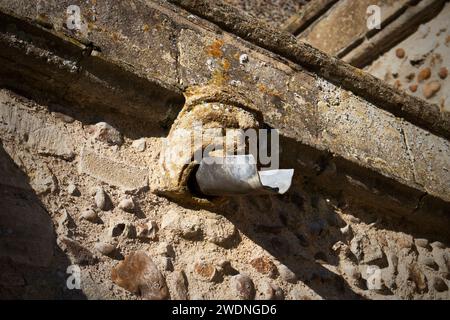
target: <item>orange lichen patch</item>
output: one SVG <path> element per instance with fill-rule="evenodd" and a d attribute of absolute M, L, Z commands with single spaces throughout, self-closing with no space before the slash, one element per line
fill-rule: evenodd
<path fill-rule="evenodd" d="M 229 76 L 221 70 L 214 70 L 210 84 L 216 85 L 219 86 L 223 85 L 228 82 L 229 78 Z"/>
<path fill-rule="evenodd" d="M 265 93 L 267 90 L 266 86 L 260 83 L 258 83 L 257 86 L 259 91 Z"/>
<path fill-rule="evenodd" d="M 229 71 L 231 65 L 229 61 L 225 58 L 223 58 L 222 61 L 222 66 L 224 71 Z"/>
<path fill-rule="evenodd" d="M 148 32 L 150 30 L 150 26 L 148 24 L 144 24 L 142 28 L 142 29 L 144 32 Z"/>
<path fill-rule="evenodd" d="M 215 40 L 211 45 L 206 47 L 206 50 L 207 54 L 216 58 L 220 58 L 223 56 L 222 47 L 224 43 L 222 40 Z"/>
<path fill-rule="evenodd" d="M 263 84 L 262 83 L 258 83 L 257 86 L 258 90 L 263 93 L 273 96 L 280 97 L 281 95 L 277 90 L 268 88 Z"/>

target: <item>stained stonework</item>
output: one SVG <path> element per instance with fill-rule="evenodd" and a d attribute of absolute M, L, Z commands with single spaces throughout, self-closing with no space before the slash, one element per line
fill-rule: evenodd
<path fill-rule="evenodd" d="M 0 40 L 5 49 L 0 51 L 0 172 L 0 203 L 11 210 L 0 211 L 0 296 L 7 298 L 164 299 L 449 299 L 449 171 L 449 140 L 431 129 L 417 117 L 411 122 L 391 112 L 380 102 L 393 103 L 384 95 L 375 100 L 366 83 L 376 83 L 379 89 L 395 96 L 400 106 L 418 107 L 422 103 L 403 97 L 361 72 L 339 64 L 313 50 L 292 46 L 299 53 L 316 61 L 316 65 L 301 64 L 240 37 L 223 27 L 164 1 L 108 1 L 78 1 L 89 29 L 86 34 L 69 30 L 64 22 L 68 1 L 43 1 L 37 9 L 27 1 L 0 1 Z M 181 202 L 158 192 L 167 174 L 160 164 L 167 136 L 191 103 L 212 121 L 227 127 L 250 127 L 256 124 L 280 130 L 281 167 L 296 169 L 292 187 L 286 195 L 243 196 L 216 203 L 207 208 Z M 68 266 L 80 268 L 81 290 L 68 290 Z M 340 87 L 330 74 L 337 70 L 353 75 Z M 365 79 L 364 83 L 347 84 L 358 77 Z M 209 95 L 197 94 L 207 87 Z"/>
<path fill-rule="evenodd" d="M 448 18 L 450 14 L 450 5 L 447 3 L 445 7 L 436 18 L 428 23 L 421 25 L 417 31 L 412 36 L 401 42 L 384 55 L 379 58 L 366 68 L 368 72 L 385 81 L 399 89 L 419 98 L 425 99 L 437 105 L 443 110 L 450 111 L 450 99 L 449 95 L 450 85 L 450 79 L 447 74 L 450 67 L 450 24 Z M 397 57 L 396 52 L 399 48 L 405 51 L 405 57 Z"/>

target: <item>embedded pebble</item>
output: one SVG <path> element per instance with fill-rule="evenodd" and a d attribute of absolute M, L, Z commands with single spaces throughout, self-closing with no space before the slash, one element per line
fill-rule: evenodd
<path fill-rule="evenodd" d="M 383 282 L 384 285 L 388 288 L 392 290 L 396 289 L 397 288 L 396 279 L 396 274 L 393 269 L 390 268 L 386 268 L 381 270 L 381 275 Z"/>
<path fill-rule="evenodd" d="M 446 79 L 448 75 L 448 69 L 446 67 L 442 67 L 439 71 L 439 73 L 438 73 L 440 78 L 442 79 Z"/>
<path fill-rule="evenodd" d="M 174 300 L 189 300 L 188 283 L 187 278 L 183 270 L 180 271 L 175 271 L 169 281 L 169 285 L 171 289 L 171 299 Z"/>
<path fill-rule="evenodd" d="M 450 265 L 445 256 L 444 252 L 442 250 L 438 250 L 434 249 L 432 253 L 434 261 L 439 267 L 439 271 L 440 270 L 444 272 L 448 272 L 449 270 L 449 265 Z"/>
<path fill-rule="evenodd" d="M 30 182 L 31 187 L 35 190 L 36 194 L 42 195 L 50 193 L 55 193 L 58 189 L 58 182 L 54 174 L 46 167 L 42 167 L 42 169 L 37 171 L 33 177 Z"/>
<path fill-rule="evenodd" d="M 136 238 L 136 230 L 135 226 L 131 223 L 124 221 L 123 221 L 116 223 L 111 229 L 111 231 L 110 236 L 115 235 L 115 237 L 119 237 L 120 236 L 126 238 L 132 239 Z"/>
<path fill-rule="evenodd" d="M 412 84 L 414 85 L 410 85 L 409 88 L 411 92 L 415 93 L 417 91 L 418 87 L 418 85 L 416 84 Z"/>
<path fill-rule="evenodd" d="M 193 219 L 189 219 L 183 220 L 181 221 L 180 226 L 181 236 L 186 239 L 191 240 L 197 240 L 201 238 L 203 233 L 202 226 L 201 228 L 200 220 L 197 218 L 191 218 Z"/>
<path fill-rule="evenodd" d="M 240 299 L 249 300 L 250 300 L 254 299 L 255 295 L 255 288 L 252 280 L 247 276 L 242 274 L 237 274 L 239 275 L 232 276 L 230 280 L 230 284 L 232 292 L 237 295 Z"/>
<path fill-rule="evenodd" d="M 69 214 L 66 209 L 63 209 L 61 215 L 57 220 L 57 230 L 56 230 L 58 235 L 63 235 L 69 237 L 73 236 L 73 229 L 76 227 L 72 218 Z"/>
<path fill-rule="evenodd" d="M 284 300 L 284 293 L 281 287 L 268 281 L 263 281 L 259 288 L 259 290 L 262 294 L 262 299 L 267 300 Z"/>
<path fill-rule="evenodd" d="M 144 251 L 136 251 L 125 257 L 125 259 L 112 269 L 111 277 L 113 282 L 127 290 L 141 296 L 143 299 L 152 300 L 165 300 L 169 298 L 169 292 L 166 281 L 164 277 L 150 257 Z"/>
<path fill-rule="evenodd" d="M 263 257 L 258 257 L 251 260 L 250 263 L 253 267 L 257 271 L 262 274 L 266 275 L 272 278 L 276 277 L 278 273 L 276 265 L 267 257 L 265 256 Z"/>
<path fill-rule="evenodd" d="M 361 236 L 358 235 L 351 240 L 350 245 L 350 251 L 354 254 L 358 261 L 361 259 L 363 252 L 361 246 Z"/>
<path fill-rule="evenodd" d="M 421 70 L 418 75 L 418 81 L 421 82 L 430 78 L 431 76 L 431 69 L 427 67 Z"/>
<path fill-rule="evenodd" d="M 383 289 L 384 283 L 382 277 L 381 269 L 377 266 L 373 265 L 370 265 L 366 267 L 365 274 L 365 276 L 363 272 L 363 277 L 366 281 L 367 286 L 368 290 L 377 291 L 381 290 Z"/>
<path fill-rule="evenodd" d="M 194 273 L 198 279 L 205 281 L 211 282 L 215 282 L 219 280 L 220 276 L 220 274 L 216 267 L 211 263 L 203 261 L 199 261 L 194 264 Z"/>
<path fill-rule="evenodd" d="M 94 134 L 94 138 L 99 141 L 100 141 L 109 145 L 114 145 L 118 146 L 122 145 L 123 141 L 123 139 L 121 133 L 116 129 L 110 125 L 105 122 L 99 122 L 89 130 Z"/>
<path fill-rule="evenodd" d="M 387 255 L 388 265 L 391 270 L 395 273 L 397 272 L 399 260 L 397 255 L 393 252 L 388 252 Z"/>
<path fill-rule="evenodd" d="M 122 199 L 121 200 L 119 203 L 118 208 L 122 210 L 127 212 L 131 212 L 134 210 L 135 206 L 133 199 L 130 197 L 126 197 Z"/>
<path fill-rule="evenodd" d="M 71 183 L 70 183 L 67 188 L 67 193 L 72 196 L 80 196 L 80 192 L 75 184 Z"/>
<path fill-rule="evenodd" d="M 88 221 L 93 222 L 97 221 L 98 219 L 99 218 L 97 213 L 91 208 L 85 208 L 81 214 L 81 218 Z"/>
<path fill-rule="evenodd" d="M 146 140 L 143 138 L 133 141 L 132 146 L 136 151 L 141 152 L 145 151 L 146 147 Z"/>
<path fill-rule="evenodd" d="M 162 216 L 161 226 L 161 230 L 167 229 L 175 234 L 189 240 L 197 240 L 201 238 L 203 234 L 203 231 L 201 226 L 201 222 L 198 216 L 189 214 L 181 214 L 175 210 L 170 210 Z"/>
<path fill-rule="evenodd" d="M 395 52 L 397 57 L 400 59 L 404 58 L 405 56 L 405 50 L 402 48 L 397 48 Z"/>
<path fill-rule="evenodd" d="M 104 255 L 108 255 L 112 253 L 116 248 L 116 246 L 110 243 L 105 242 L 101 241 L 102 242 L 97 242 L 94 247 L 98 252 Z"/>
<path fill-rule="evenodd" d="M 424 97 L 427 99 L 429 99 L 435 96 L 435 95 L 441 88 L 441 84 L 437 81 L 433 81 L 428 83 L 424 86 L 423 93 Z"/>
<path fill-rule="evenodd" d="M 156 222 L 151 220 L 150 221 L 146 221 L 138 223 L 136 226 L 136 233 L 138 238 L 151 240 L 154 241 L 158 239 L 157 230 L 158 232 L 158 227 Z"/>
<path fill-rule="evenodd" d="M 96 190 L 96 192 L 94 198 L 96 206 L 101 210 L 105 211 L 107 206 L 107 196 L 103 188 L 99 187 Z"/>
<path fill-rule="evenodd" d="M 287 282 L 290 283 L 294 284 L 297 283 L 297 278 L 296 274 L 292 271 L 285 265 L 282 264 L 277 267 L 278 271 L 281 278 L 282 279 Z"/>

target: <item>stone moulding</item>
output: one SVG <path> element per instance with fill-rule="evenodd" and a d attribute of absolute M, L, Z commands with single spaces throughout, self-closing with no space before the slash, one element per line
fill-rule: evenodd
<path fill-rule="evenodd" d="M 205 0 L 167 0 L 172 3 L 217 25 L 225 30 L 234 34 L 254 44 L 290 60 L 314 72 L 320 76 L 364 98 L 397 117 L 402 118 L 433 133 L 450 139 L 450 113 L 441 113 L 438 106 L 426 102 L 399 91 L 368 74 L 320 51 L 304 43 L 298 42 L 296 38 L 287 32 L 275 30 L 231 6 L 223 3 L 218 3 Z"/>
<path fill-rule="evenodd" d="M 193 5 L 199 13 L 195 15 L 165 1 L 135 1 L 135 7 L 127 5 L 125 1 L 97 0 L 96 15 L 87 38 L 64 27 L 63 11 L 72 2 L 65 0 L 44 2 L 49 5 L 40 8 L 48 23 L 44 25 L 36 20 L 36 8 L 23 0 L 0 0 L 0 65 L 0 82 L 5 86 L 38 98 L 44 93 L 50 97 L 51 89 L 60 94 L 53 98 L 76 110 L 82 107 L 101 112 L 100 108 L 148 119 L 149 126 L 156 125 L 162 120 L 170 127 L 183 105 L 200 102 L 229 105 L 251 113 L 266 126 L 279 129 L 284 151 L 281 156 L 290 163 L 286 167 L 298 169 L 325 189 L 338 193 L 352 185 L 368 189 L 360 199 L 377 207 L 393 206 L 393 211 L 410 214 L 429 200 L 439 200 L 441 222 L 434 225 L 448 226 L 449 185 L 450 147 L 447 140 L 431 129 L 425 130 L 419 127 L 422 112 L 438 117 L 443 115 L 433 112 L 433 106 L 420 100 L 405 96 L 362 72 L 305 45 L 297 43 L 295 37 L 268 29 L 238 12 L 225 13 L 230 8 L 202 1 L 182 3 Z M 331 183 L 321 183 L 326 173 L 323 158 L 331 168 L 336 164 L 340 185 L 334 175 Z M 218 95 L 212 92 L 190 94 L 191 89 L 213 84 L 220 88 Z M 120 12 L 123 19 L 115 19 L 111 11 Z M 419 116 L 407 123 L 408 114 Z M 350 172 L 357 172 L 357 177 L 347 178 Z M 169 102 L 173 99 L 177 101 L 173 109 Z M 149 32 L 147 25 L 159 32 Z M 210 7 L 212 13 L 202 12 Z M 436 125 L 444 125 L 443 118 Z"/>

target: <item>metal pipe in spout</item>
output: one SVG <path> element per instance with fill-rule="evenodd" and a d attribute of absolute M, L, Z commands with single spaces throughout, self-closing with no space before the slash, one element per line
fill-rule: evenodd
<path fill-rule="evenodd" d="M 255 159 L 252 155 L 232 155 L 234 156 L 216 157 L 207 157 L 202 160 L 196 173 L 196 178 L 197 184 L 200 190 L 204 195 L 213 196 L 231 196 L 253 194 L 284 194 L 291 186 L 294 169 L 289 169 L 258 171 Z"/>

